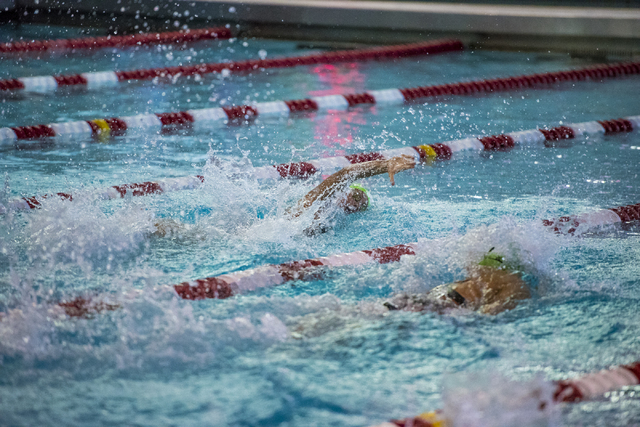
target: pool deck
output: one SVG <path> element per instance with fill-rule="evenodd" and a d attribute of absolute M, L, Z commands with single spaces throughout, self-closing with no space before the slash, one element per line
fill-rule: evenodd
<path fill-rule="evenodd" d="M 562 46 L 565 50 L 603 50 L 614 53 L 640 55 L 640 8 L 627 8 L 493 5 L 394 1 L 334 0 L 255 0 L 233 1 L 204 0 L 167 2 L 160 0 L 122 0 L 106 2 L 102 0 L 0 0 L 6 2 L 15 3 L 21 21 L 72 24 L 107 25 L 132 30 L 140 21 L 135 15 L 144 17 L 149 26 L 204 25 L 208 23 L 235 23 L 242 35 L 250 36 L 363 43 L 391 43 L 452 35 L 478 47 L 512 49 L 556 50 Z"/>

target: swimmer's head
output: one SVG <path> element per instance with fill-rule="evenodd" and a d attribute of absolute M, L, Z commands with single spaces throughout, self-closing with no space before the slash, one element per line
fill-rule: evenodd
<path fill-rule="evenodd" d="M 349 189 L 345 196 L 341 201 L 340 205 L 342 206 L 346 213 L 353 213 L 363 211 L 369 207 L 371 202 L 368 190 L 362 186 L 358 184 L 352 184 Z"/>
<path fill-rule="evenodd" d="M 506 267 L 504 256 L 492 252 L 494 248 L 492 247 L 488 252 L 478 264 L 478 265 L 496 268 L 502 268 Z"/>

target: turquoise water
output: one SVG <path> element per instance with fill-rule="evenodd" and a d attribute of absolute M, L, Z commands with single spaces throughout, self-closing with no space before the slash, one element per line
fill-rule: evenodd
<path fill-rule="evenodd" d="M 3 199 L 62 191 L 76 192 L 118 184 L 205 173 L 207 183 L 198 190 L 107 202 L 87 198 L 76 204 L 47 199 L 43 209 L 0 217 L 0 425 L 344 425 L 363 426 L 443 407 L 443 388 L 451 374 L 474 381 L 475 372 L 491 372 L 517 381 L 562 379 L 639 359 L 638 331 L 639 228 L 635 225 L 622 225 L 577 236 L 557 236 L 542 229 L 540 219 L 640 202 L 640 133 L 585 139 L 552 147 L 531 147 L 490 154 L 471 153 L 398 175 L 395 188 L 382 176 L 365 180 L 375 197 L 373 209 L 347 218 L 333 231 L 311 239 L 302 233 L 305 223 L 282 220 L 283 212 L 319 180 L 264 183 L 226 177 L 249 167 L 451 140 L 472 135 L 489 134 L 640 114 L 640 103 L 634 94 L 640 79 L 632 78 L 561 85 L 547 89 L 436 100 L 399 107 L 363 108 L 331 115 L 313 114 L 200 132 L 179 130 L 169 135 L 130 135 L 99 143 L 89 140 L 25 145 L 0 151 L 5 179 Z M 421 58 L 297 68 L 190 81 L 132 83 L 100 91 L 66 90 L 51 94 L 2 96 L 0 110 L 2 127 L 178 110 L 229 104 L 442 83 L 587 66 L 595 61 L 555 54 L 465 52 Z M 491 246 L 518 258 L 535 279 L 535 298 L 496 318 L 467 313 L 446 315 L 382 312 L 381 302 L 395 292 L 418 292 L 463 277 L 465 267 Z M 396 263 L 332 269 L 321 280 L 293 283 L 221 301 L 183 301 L 162 286 L 262 265 L 416 241 L 423 245 L 419 254 Z M 0 78 L 133 68 L 311 53 L 291 41 L 235 40 L 197 43 L 185 49 L 150 48 L 99 51 L 82 57 L 57 55 L 4 60 Z M 554 425 L 631 425 L 640 422 L 638 387 L 591 402 L 561 406 Z M 106 295 L 123 308 L 88 319 L 66 319 L 54 302 L 80 296 Z M 167 238 L 148 237 L 158 217 L 172 218 L 188 224 L 184 234 Z M 24 30 L 3 28 L 0 36 L 7 39 Z M 205 164 L 212 155 L 222 160 L 219 167 Z M 29 30 L 44 37 L 47 29 Z"/>

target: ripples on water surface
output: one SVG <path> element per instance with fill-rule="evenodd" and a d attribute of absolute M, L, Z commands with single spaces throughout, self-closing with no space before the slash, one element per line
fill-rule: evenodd
<path fill-rule="evenodd" d="M 639 202 L 640 133 L 577 140 L 554 148 L 526 147 L 493 154 L 469 154 L 399 175 L 394 188 L 382 176 L 366 180 L 374 195 L 373 210 L 347 218 L 334 231 L 312 239 L 301 233 L 305 224 L 282 220 L 283 211 L 319 181 L 261 183 L 245 178 L 230 181 L 220 169 L 237 172 L 255 166 L 444 141 L 472 135 L 489 134 L 640 114 L 637 96 L 638 76 L 601 83 L 583 82 L 545 89 L 437 100 L 399 107 L 363 108 L 336 114 L 258 121 L 250 126 L 231 126 L 204 132 L 180 131 L 170 135 L 129 135 L 98 144 L 91 140 L 25 145 L 0 151 L 5 179 L 3 198 L 63 191 L 75 193 L 111 185 L 204 173 L 207 184 L 193 191 L 107 202 L 86 198 L 74 204 L 50 199 L 37 211 L 5 215 L 0 221 L 0 412 L 3 425 L 365 425 L 443 407 L 443 377 L 484 385 L 478 371 L 500 374 L 508 397 L 507 381 L 531 382 L 569 377 L 638 359 L 639 227 L 619 226 L 576 237 L 556 236 L 542 229 L 540 219 Z M 391 61 L 314 66 L 172 82 L 137 82 L 99 91 L 68 90 L 44 95 L 3 95 L 0 106 L 3 127 L 189 109 L 220 105 L 442 83 L 588 66 L 592 60 L 554 54 L 466 52 Z M 465 264 L 492 246 L 517 256 L 537 277 L 535 298 L 500 316 L 382 313 L 380 301 L 397 291 L 420 291 L 463 277 Z M 289 284 L 222 301 L 182 301 L 161 285 L 273 263 L 416 241 L 422 242 L 423 251 L 398 263 L 334 269 L 322 280 Z M 4 60 L 0 78 L 115 69 L 126 69 L 252 58 L 310 53 L 291 41 L 235 40 L 198 43 L 187 49 L 149 48 L 97 52 L 82 56 L 52 54 Z M 551 423 L 571 426 L 640 424 L 640 407 L 633 388 L 596 401 L 563 407 Z M 123 308 L 87 319 L 68 319 L 50 303 L 79 296 L 105 295 Z M 147 236 L 157 218 L 173 218 L 189 225 L 182 235 L 161 239 Z M 5 40 L 22 31 L 43 38 L 48 29 L 1 29 Z M 215 155 L 222 166 L 205 165 Z"/>

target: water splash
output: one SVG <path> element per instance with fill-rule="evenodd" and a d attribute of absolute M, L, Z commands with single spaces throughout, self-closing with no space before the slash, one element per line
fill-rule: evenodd
<path fill-rule="evenodd" d="M 553 400 L 554 385 L 538 377 L 528 381 L 516 382 L 508 379 L 495 372 L 484 372 L 482 373 L 469 373 L 450 375 L 444 378 L 444 389 L 443 396 L 445 417 L 451 421 L 453 427 L 479 427 L 490 426 L 513 427 L 559 427 L 559 410 Z"/>

